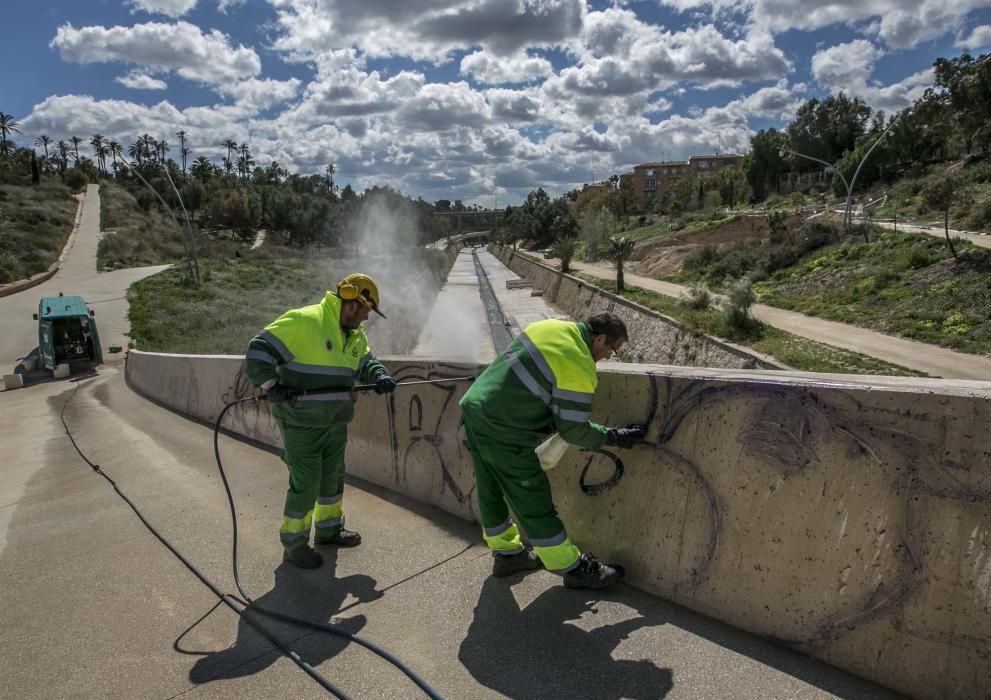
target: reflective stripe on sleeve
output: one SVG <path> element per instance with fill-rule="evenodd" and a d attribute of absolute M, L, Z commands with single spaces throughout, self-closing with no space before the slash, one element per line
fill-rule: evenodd
<path fill-rule="evenodd" d="M 529 337 L 523 332 L 517 338 L 526 350 L 548 382 L 553 386 L 557 385 L 556 379 L 554 374 L 539 350 Z"/>
<path fill-rule="evenodd" d="M 286 362 L 291 362 L 294 356 L 288 349 L 281 340 L 277 338 L 274 334 L 267 330 L 263 330 L 257 336 L 270 343 L 269 344 L 276 349 Z"/>
<path fill-rule="evenodd" d="M 555 404 L 552 407 L 552 413 L 567 421 L 576 422 L 585 422 L 589 420 L 591 415 L 591 411 L 583 411 L 568 409 L 564 409 Z"/>
<path fill-rule="evenodd" d="M 250 349 L 246 354 L 246 359 L 260 361 L 274 366 L 277 365 L 277 358 L 269 353 L 259 349 Z"/>
<path fill-rule="evenodd" d="M 515 354 L 507 358 L 507 363 L 520 380 L 526 387 L 529 390 L 546 404 L 549 404 L 551 400 L 550 394 L 541 387 Z"/>
<path fill-rule="evenodd" d="M 557 388 L 556 387 L 553 391 L 554 398 L 574 402 L 591 404 L 594 397 L 594 393 L 580 392 Z"/>

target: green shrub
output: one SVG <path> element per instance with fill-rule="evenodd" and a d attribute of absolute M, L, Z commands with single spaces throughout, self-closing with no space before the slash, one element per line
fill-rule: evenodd
<path fill-rule="evenodd" d="M 683 305 L 693 310 L 704 311 L 709 309 L 713 306 L 714 298 L 712 294 L 705 285 L 698 283 L 691 286 L 688 290 L 686 296 L 682 298 Z"/>
<path fill-rule="evenodd" d="M 724 308 L 724 319 L 731 338 L 743 338 L 752 337 L 759 332 L 760 324 L 750 315 L 750 308 L 756 300 L 756 294 L 749 279 L 743 278 L 732 283 L 727 290 L 727 302 Z"/>
<path fill-rule="evenodd" d="M 684 270 L 694 272 L 703 272 L 719 259 L 720 255 L 718 246 L 711 244 L 707 244 L 689 253 L 684 260 L 682 266 Z"/>
<path fill-rule="evenodd" d="M 88 179 L 85 173 L 73 167 L 64 174 L 64 184 L 71 190 L 75 192 L 83 190 L 88 185 Z"/>

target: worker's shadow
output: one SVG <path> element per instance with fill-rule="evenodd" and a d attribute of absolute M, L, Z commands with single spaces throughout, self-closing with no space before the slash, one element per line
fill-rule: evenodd
<path fill-rule="evenodd" d="M 516 601 L 508 582 L 489 577 L 483 586 L 473 620 L 459 651 L 459 660 L 478 682 L 510 698 L 631 698 L 642 700 L 663 698 L 673 686 L 671 669 L 658 667 L 650 660 L 613 659 L 613 653 L 623 640 L 639 628 L 663 624 L 664 619 L 654 619 L 638 610 L 635 617 L 612 624 L 600 625 L 582 617 L 587 613 L 596 614 L 596 603 L 622 594 L 567 589 L 559 585 L 549 589 L 522 610 Z"/>
<path fill-rule="evenodd" d="M 342 651 L 349 642 L 340 636 L 278 621 L 260 614 L 249 612 L 254 608 L 262 608 L 316 622 L 328 623 L 350 594 L 362 602 L 375 600 L 383 594 L 376 589 L 376 580 L 366 575 L 357 574 L 341 578 L 335 578 L 337 550 L 332 548 L 322 550 L 326 562 L 316 570 L 302 570 L 284 562 L 274 570 L 275 584 L 272 590 L 254 599 L 254 604 L 248 607 L 250 619 L 258 621 L 304 660 L 315 667 Z M 194 664 L 188 675 L 193 683 L 205 683 L 213 680 L 248 676 L 264 670 L 280 657 L 281 653 L 242 617 L 238 619 L 237 639 L 229 648 L 215 652 L 197 652 L 205 655 Z M 366 618 L 361 614 L 331 623 L 354 635 L 366 625 Z"/>

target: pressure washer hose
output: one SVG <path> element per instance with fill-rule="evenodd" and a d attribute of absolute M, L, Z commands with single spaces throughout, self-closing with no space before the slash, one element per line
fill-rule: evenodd
<path fill-rule="evenodd" d="M 218 415 L 214 425 L 214 451 L 217 465 L 229 503 L 232 526 L 232 568 L 235 584 L 243 599 L 242 603 L 250 610 L 281 621 L 339 636 L 364 646 L 392 664 L 410 678 L 427 696 L 436 700 L 443 700 L 441 695 L 396 657 L 380 647 L 348 631 L 336 626 L 295 617 L 261 607 L 245 592 L 239 578 L 238 555 L 238 532 L 236 512 L 231 489 L 222 464 L 219 449 L 219 434 L 223 419 L 229 410 L 238 404 L 250 401 L 267 400 L 267 395 L 255 396 L 235 400 L 226 404 Z M 341 697 L 338 690 L 328 687 L 329 682 L 308 665 L 304 665 L 295 653 L 278 644 L 279 648 L 305 671 L 316 679 L 326 688 Z M 475 377 L 460 377 L 429 380 L 420 380 L 397 383 L 397 387 L 404 386 L 453 382 L 474 381 Z M 375 389 L 375 383 L 354 386 L 353 391 L 369 391 Z M 302 392 L 312 395 L 321 393 L 320 391 Z"/>
<path fill-rule="evenodd" d="M 443 700 L 442 696 L 394 655 L 371 642 L 337 626 L 299 618 L 261 607 L 245 592 L 239 578 L 237 554 L 237 519 L 232 493 L 219 453 L 219 433 L 223 418 L 231 408 L 243 402 L 263 400 L 266 396 L 242 398 L 225 404 L 214 424 L 214 453 L 229 504 L 232 523 L 232 563 L 234 580 L 241 598 L 224 592 L 194 565 L 148 521 L 134 503 L 125 495 L 116 482 L 86 456 L 76 442 L 64 417 L 66 408 L 79 390 L 79 381 L 61 409 L 60 418 L 67 436 L 78 454 L 93 471 L 106 480 L 131 509 L 146 528 L 195 576 L 225 605 L 256 630 L 326 690 L 338 698 L 348 700 L 348 696 L 284 643 L 273 633 L 248 613 L 254 613 L 299 626 L 339 636 L 365 647 L 395 666 L 414 682 L 431 700 Z M 454 381 L 472 381 L 475 377 L 465 377 L 422 381 L 402 382 L 396 386 L 407 386 L 413 384 L 430 384 Z M 356 386 L 355 390 L 364 391 L 374 389 L 374 384 Z"/>

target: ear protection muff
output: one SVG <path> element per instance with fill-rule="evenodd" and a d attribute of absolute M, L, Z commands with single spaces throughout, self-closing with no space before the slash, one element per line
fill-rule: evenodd
<path fill-rule="evenodd" d="M 343 282 L 337 286 L 337 293 L 340 298 L 347 301 L 358 299 L 361 295 L 359 287 L 351 283 Z"/>

